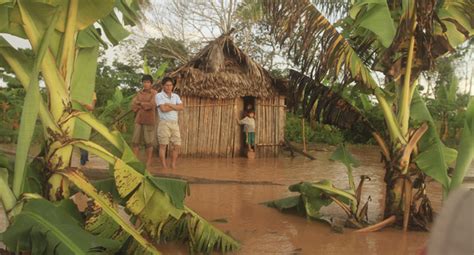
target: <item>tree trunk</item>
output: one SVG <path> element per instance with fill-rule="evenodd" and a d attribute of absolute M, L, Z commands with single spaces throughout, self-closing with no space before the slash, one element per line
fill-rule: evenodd
<path fill-rule="evenodd" d="M 384 218 L 387 218 L 393 215 L 396 216 L 396 224 L 400 226 L 403 221 L 403 208 L 402 204 L 403 190 L 403 177 L 400 170 L 395 168 L 390 164 L 386 164 L 386 173 L 385 178 L 386 188 L 385 203 L 384 214 Z"/>
<path fill-rule="evenodd" d="M 74 119 L 70 119 L 63 123 L 58 125 L 62 133 L 51 131 L 46 133 L 46 157 L 45 155 L 46 168 L 48 172 L 48 184 L 45 193 L 50 201 L 57 201 L 70 197 L 70 188 L 69 190 L 70 182 L 66 177 L 60 174 L 60 172 L 71 167 L 71 162 L 73 151 L 73 145 L 66 145 L 72 137 L 72 132 L 74 128 Z"/>
<path fill-rule="evenodd" d="M 386 162 L 386 174 L 384 180 L 386 184 L 386 191 L 384 213 L 384 219 L 394 215 L 396 218 L 395 224 L 398 226 L 403 226 L 404 218 L 407 217 L 408 229 L 415 230 L 428 230 L 428 224 L 433 221 L 431 204 L 425 192 L 426 185 L 425 181 L 426 177 L 416 166 L 414 163 L 410 163 L 409 170 L 407 175 L 403 175 L 399 167 L 401 162 L 394 161 L 390 162 Z M 393 157 L 398 159 L 401 157 Z"/>

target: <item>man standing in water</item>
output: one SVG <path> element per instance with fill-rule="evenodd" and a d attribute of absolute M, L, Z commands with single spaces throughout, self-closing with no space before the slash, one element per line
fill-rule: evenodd
<path fill-rule="evenodd" d="M 178 123 L 178 111 L 184 110 L 184 106 L 179 96 L 173 92 L 174 83 L 172 79 L 166 76 L 162 81 L 162 92 L 156 94 L 156 101 L 159 117 L 159 122 L 157 130 L 159 145 L 159 154 L 162 164 L 165 169 L 168 167 L 166 161 L 165 155 L 166 151 L 166 147 L 170 142 L 172 143 L 171 154 L 172 159 L 171 164 L 172 169 L 176 168 L 176 162 L 178 157 L 181 141 L 180 133 Z"/>
<path fill-rule="evenodd" d="M 140 144 L 145 144 L 147 160 L 146 163 L 148 168 L 150 166 L 153 152 L 153 148 L 156 144 L 155 124 L 156 122 L 156 110 L 155 99 L 156 91 L 152 89 L 153 78 L 149 75 L 145 75 L 142 77 L 143 89 L 139 91 L 132 101 L 132 110 L 136 113 L 134 130 L 133 135 L 132 142 L 134 154 L 138 157 Z"/>

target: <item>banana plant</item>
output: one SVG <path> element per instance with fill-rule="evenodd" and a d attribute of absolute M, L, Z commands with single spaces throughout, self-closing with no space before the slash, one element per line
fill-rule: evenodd
<path fill-rule="evenodd" d="M 163 76 L 166 72 L 167 68 L 169 67 L 169 63 L 167 62 L 162 63 L 155 71 L 156 72 L 152 72 L 152 68 L 149 66 L 148 61 L 146 55 L 144 58 L 143 68 L 144 74 L 147 74 L 152 76 L 155 81 L 163 77 Z"/>
<path fill-rule="evenodd" d="M 132 99 L 134 95 L 129 96 L 125 97 L 120 89 L 121 88 L 116 88 L 114 93 L 111 99 L 106 100 L 106 105 L 99 108 L 98 111 L 99 113 L 97 118 L 107 125 L 113 125 L 114 129 L 115 129 L 121 132 L 127 132 L 127 124 L 126 120 L 130 120 L 131 115 L 124 119 L 123 117 L 127 115 L 129 106 Z"/>
<path fill-rule="evenodd" d="M 309 218 L 327 222 L 333 226 L 335 230 L 339 230 L 337 223 L 328 215 L 322 214 L 321 209 L 334 203 L 340 207 L 347 216 L 345 226 L 361 229 L 368 224 L 368 203 L 371 198 L 362 205 L 361 202 L 362 190 L 365 180 L 371 180 L 368 176 L 362 175 L 356 189 L 352 172 L 352 167 L 358 167 L 359 163 L 342 144 L 335 150 L 330 159 L 336 161 L 343 163 L 346 167 L 349 186 L 347 189 L 336 188 L 330 180 L 324 180 L 316 182 L 302 182 L 288 186 L 290 191 L 300 193 L 300 195 L 290 197 L 272 201 L 265 202 L 264 204 L 270 207 L 276 208 L 282 211 L 288 211 L 295 210 L 299 213 L 305 215 Z"/>
<path fill-rule="evenodd" d="M 8 214 L 11 224 L 6 232 L 2 234 L 9 249 L 16 252 L 29 251 L 36 254 L 105 252 L 110 253 L 117 252 L 158 254 L 155 244 L 163 240 L 185 240 L 193 252 L 209 252 L 214 249 L 224 252 L 238 249 L 239 244 L 230 237 L 218 230 L 183 204 L 184 196 L 177 195 L 177 182 L 152 178 L 141 162 L 134 155 L 119 133 L 110 130 L 93 116 L 82 108 L 82 103 L 90 103 L 94 90 L 99 45 L 106 44 L 97 29 L 103 30 L 109 42 L 116 44 L 129 34 L 123 25 L 133 25 L 139 21 L 139 7 L 147 1 L 119 0 L 8 0 L 0 2 L 0 32 L 5 33 L 28 40 L 35 55 L 33 62 L 17 50 L 4 38 L 0 35 L 0 64 L 9 66 L 26 90 L 14 163 L 9 177 L 3 169 L 0 176 L 2 184 L 1 200 Z M 103 158 L 110 163 L 114 178 L 114 186 L 121 198 L 114 200 L 109 193 L 97 190 L 79 170 L 71 166 L 71 159 L 74 146 L 86 150 Z M 57 205 L 70 197 L 76 189 L 88 195 L 99 209 L 93 211 L 96 216 L 113 224 L 106 224 L 111 227 L 101 230 L 93 219 L 85 226 L 85 222 L 77 222 L 64 214 L 77 214 L 77 210 L 67 210 Z M 41 121 L 45 142 L 41 155 L 30 162 L 28 154 L 37 118 Z M 110 151 L 88 140 L 91 128 L 102 135 L 114 148 Z M 120 210 L 125 211 L 141 224 L 137 229 L 119 214 Z M 45 81 L 47 101 L 39 95 L 39 80 Z M 37 174 L 46 179 L 37 178 L 40 185 L 34 187 L 31 183 L 30 174 Z M 57 220 L 61 221 L 65 226 L 58 226 Z M 46 241 L 39 241 L 47 235 Z M 76 229 L 83 227 L 86 232 Z M 48 217 L 49 212 L 56 217 Z"/>
<path fill-rule="evenodd" d="M 381 145 L 386 171 L 385 179 L 386 185 L 385 218 L 395 216 L 397 223 L 407 229 L 410 222 L 410 227 L 426 229 L 430 217 L 431 206 L 425 190 L 427 176 L 441 183 L 446 194 L 452 189 L 451 180 L 447 173 L 448 166 L 456 159 L 456 150 L 446 147 L 440 140 L 432 123 L 429 112 L 424 111 L 424 102 L 417 96 L 418 78 L 421 72 L 432 68 L 435 59 L 455 50 L 457 46 L 472 37 L 474 33 L 473 21 L 474 5 L 468 1 L 457 0 L 451 1 L 413 0 L 408 1 L 362 0 L 353 1 L 347 13 L 333 24 L 319 11 L 317 7 L 333 4 L 328 2 L 316 5 L 309 0 L 276 0 L 274 1 L 260 1 L 264 9 L 264 17 L 274 35 L 281 45 L 287 46 L 289 57 L 302 73 L 321 83 L 326 80 L 347 86 L 357 86 L 362 93 L 373 95 L 384 117 L 388 136 L 377 142 Z M 310 104 L 306 108 L 311 109 L 317 104 L 318 90 L 309 88 L 303 92 L 309 97 Z M 384 76 L 383 83 L 374 80 L 375 72 L 381 72 Z"/>

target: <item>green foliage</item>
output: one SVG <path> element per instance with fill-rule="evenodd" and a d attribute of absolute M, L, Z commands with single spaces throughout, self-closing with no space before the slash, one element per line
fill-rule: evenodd
<path fill-rule="evenodd" d="M 117 122 L 116 119 L 130 111 L 130 103 L 137 90 L 141 89 L 140 78 L 141 80 L 140 67 L 122 63 L 118 61 L 114 61 L 110 66 L 104 60 L 99 62 L 96 77 L 96 90 L 97 100 L 96 109 L 93 113 L 104 123 L 116 130 L 121 131 L 128 142 L 131 139 L 133 130 L 134 114 L 130 113 Z M 103 145 L 106 143 L 102 137 L 94 135 L 93 140 Z"/>
<path fill-rule="evenodd" d="M 2 203 L 3 209 L 4 207 L 7 211 L 12 209 L 16 203 L 16 198 L 11 189 L 9 183 L 10 183 L 9 179 L 9 170 L 6 168 L 0 165 L 0 202 Z"/>
<path fill-rule="evenodd" d="M 388 136 L 386 125 L 384 120 L 384 116 L 382 112 L 373 101 L 370 100 L 368 96 L 364 94 L 356 87 L 343 89 L 342 97 L 345 99 L 362 112 L 364 116 L 368 121 L 373 128 L 379 132 L 384 136 Z M 368 131 L 366 126 L 359 123 L 355 123 L 350 130 L 346 129 L 341 130 L 344 137 L 344 142 L 351 144 L 376 144 L 372 134 Z"/>
<path fill-rule="evenodd" d="M 25 94 L 24 89 L 20 88 L 7 88 L 3 89 L 0 89 L 0 141 L 5 143 L 10 142 L 15 142 L 17 138 L 18 132 L 20 115 Z"/>
<path fill-rule="evenodd" d="M 24 192 L 30 193 L 43 194 L 44 184 L 46 181 L 46 177 L 44 171 L 45 166 L 43 156 L 44 158 L 44 153 L 40 151 L 40 154 L 33 158 L 34 159 L 28 162 L 25 168 L 26 170 L 26 181 L 24 185 Z M 5 172 L 3 174 L 5 184 L 2 188 L 9 190 L 13 185 L 14 167 L 15 157 L 0 153 L 0 169 L 4 169 Z M 0 194 L 0 202 L 2 198 Z"/>
<path fill-rule="evenodd" d="M 135 94 L 141 87 L 141 81 L 140 83 L 141 76 L 140 72 L 141 68 L 140 66 L 135 66 L 131 64 L 127 64 L 117 61 L 117 60 L 112 63 L 112 65 L 108 65 L 104 59 L 98 63 L 98 66 L 96 76 L 96 84 L 97 106 L 103 106 L 107 104 L 107 100 L 114 94 L 117 88 L 120 88 L 124 98 Z"/>
<path fill-rule="evenodd" d="M 139 218 L 144 224 L 142 229 L 153 239 L 157 241 L 177 240 L 186 241 L 194 252 L 209 252 L 213 250 L 220 250 L 224 252 L 237 250 L 240 246 L 233 238 L 220 231 L 183 204 L 184 197 L 187 192 L 187 184 L 176 180 L 157 178 L 152 178 L 144 166 L 137 166 L 138 161 L 129 147 L 117 133 L 107 138 L 118 149 L 116 155 L 112 154 L 100 146 L 89 141 L 73 141 L 74 145 L 100 156 L 112 165 L 116 191 L 125 202 L 125 206 L 131 214 Z M 89 196 L 95 199 L 110 217 L 118 219 L 115 212 L 87 180 L 76 171 L 69 171 L 64 174 L 68 179 Z M 103 126 L 95 125 L 98 131 L 104 133 L 109 131 Z M 147 247 L 139 235 L 134 237 L 143 247 Z M 85 114 L 81 114 L 81 120 L 93 124 L 85 118 Z M 133 229 L 128 229 L 128 233 L 133 234 Z"/>
<path fill-rule="evenodd" d="M 450 185 L 450 192 L 460 186 L 472 162 L 474 155 L 474 99 L 471 100 L 468 107 L 464 125 L 461 137 L 461 141 L 458 148 L 459 153 L 456 162 L 455 170 L 454 171 Z"/>
<path fill-rule="evenodd" d="M 290 191 L 301 193 L 299 195 L 271 201 L 264 202 L 263 204 L 267 206 L 279 209 L 281 211 L 295 211 L 300 214 L 302 214 L 309 218 L 323 221 L 333 225 L 332 217 L 321 212 L 322 209 L 330 205 L 334 202 L 347 214 L 349 220 L 355 220 L 354 223 L 360 227 L 365 223 L 364 219 L 366 211 L 362 210 L 358 214 L 358 199 L 354 193 L 340 189 L 334 186 L 330 180 L 324 180 L 317 182 L 302 182 L 288 186 Z"/>
<path fill-rule="evenodd" d="M 346 149 L 344 145 L 340 145 L 334 152 L 330 159 L 341 162 L 346 166 L 349 183 L 349 189 L 346 190 L 335 187 L 330 180 L 324 180 L 317 182 L 302 182 L 288 186 L 290 191 L 300 193 L 300 196 L 294 196 L 272 201 L 265 202 L 264 204 L 270 207 L 276 208 L 282 211 L 295 211 L 300 214 L 306 215 L 307 217 L 327 222 L 334 227 L 332 219 L 327 215 L 320 212 L 322 208 L 328 206 L 334 202 L 345 212 L 348 217 L 347 221 L 349 226 L 357 227 L 359 228 L 366 224 L 367 219 L 368 201 L 361 208 L 360 199 L 361 201 L 362 187 L 365 179 L 370 179 L 366 176 L 362 176 L 357 188 L 355 188 L 352 172 L 352 167 L 359 167 L 359 161 L 352 156 L 350 152 Z"/>
<path fill-rule="evenodd" d="M 367 0 L 359 1 L 353 5 L 350 11 L 350 17 L 355 20 L 356 19 L 360 23 L 359 26 L 367 29 L 375 34 L 378 39 L 385 48 L 388 48 L 392 42 L 394 38 L 396 33 L 396 29 L 393 21 L 390 17 L 390 10 L 386 1 L 384 0 L 379 1 Z"/>
<path fill-rule="evenodd" d="M 93 235 L 82 228 L 80 222 L 71 216 L 73 210 L 76 206 L 66 206 L 62 203 L 56 205 L 44 199 L 34 199 L 26 202 L 20 214 L 15 217 L 12 224 L 3 235 L 3 241 L 10 250 L 30 251 L 34 254 L 80 254 L 93 253 L 112 252 L 118 250 L 120 246 L 118 242 Z"/>
<path fill-rule="evenodd" d="M 121 120 L 117 121 L 119 117 L 120 117 L 129 112 L 131 100 L 133 99 L 133 95 L 128 96 L 124 98 L 122 91 L 117 87 L 111 98 L 110 96 L 106 97 L 109 98 L 105 104 L 97 108 L 98 119 L 108 126 L 121 132 L 125 133 L 129 132 L 129 127 L 133 127 L 132 123 L 133 121 L 133 114 L 129 114 Z"/>
<path fill-rule="evenodd" d="M 418 91 L 416 91 L 412 102 L 411 110 L 412 114 L 411 115 L 412 119 L 418 122 L 428 122 L 429 128 L 428 130 L 421 139 L 419 143 L 419 153 L 414 160 L 419 168 L 428 175 L 430 176 L 443 185 L 444 188 L 448 188 L 450 181 L 447 172 L 448 167 L 456 158 L 457 153 L 456 150 L 446 147 L 440 139 L 438 134 L 432 117 L 423 100 L 419 95 Z"/>
<path fill-rule="evenodd" d="M 40 93 L 39 84 L 39 80 L 31 78 L 29 84 L 24 101 L 21 117 L 21 124 L 19 129 L 18 140 L 15 157 L 15 167 L 13 189 L 14 194 L 18 197 L 24 191 L 25 181 L 27 174 L 26 164 L 29 150 L 33 136 L 39 112 L 39 106 L 42 99 Z M 54 24 L 59 20 L 59 9 L 56 9 L 53 16 L 46 22 L 49 26 L 41 40 L 37 54 L 34 60 L 32 69 L 29 77 L 38 77 L 44 57 L 49 49 L 49 45 L 53 35 L 54 29 Z M 28 15 L 28 11 L 27 14 L 23 13 L 23 15 Z"/>
<path fill-rule="evenodd" d="M 142 49 L 140 54 L 147 59 L 148 64 L 152 69 L 157 70 L 164 63 L 168 63 L 170 68 L 174 69 L 179 65 L 185 63 L 189 59 L 189 55 L 188 50 L 183 42 L 177 40 L 169 37 L 165 37 L 163 38 L 157 38 L 159 39 L 152 38 L 148 39 Z"/>
<path fill-rule="evenodd" d="M 423 101 L 416 98 L 419 74 L 433 67 L 436 59 L 449 52 L 453 52 L 457 46 L 470 39 L 474 34 L 472 19 L 474 7 L 469 1 L 429 1 L 407 1 L 365 0 L 351 1 L 350 14 L 336 21 L 337 27 L 332 24 L 310 0 L 289 1 L 284 0 L 260 1 L 264 7 L 264 15 L 280 45 L 291 45 L 287 51 L 289 57 L 300 72 L 323 85 L 324 80 L 338 81 L 346 87 L 356 85 L 365 93 L 374 95 L 383 114 L 388 136 L 377 135 L 384 161 L 392 163 L 386 165 L 387 196 L 384 216 L 395 215 L 398 223 L 403 222 L 405 230 L 409 223 L 423 222 L 421 228 L 426 228 L 425 223 L 431 221 L 429 200 L 426 196 L 425 185 L 409 186 L 405 185 L 424 173 L 441 183 L 445 189 L 449 187 L 448 166 L 456 157 L 455 151 L 446 147 L 440 140 L 433 120 Z M 311 110 L 321 108 L 316 100 L 306 100 L 310 98 L 316 98 L 324 93 L 317 85 L 303 90 L 307 96 L 302 98 L 304 102 L 303 108 Z M 418 140 L 419 136 L 411 136 L 421 122 L 428 122 L 429 130 Z M 455 94 L 455 84 L 444 89 L 444 94 L 447 100 L 453 99 Z M 377 71 L 383 73 L 384 79 L 373 80 Z M 413 160 L 421 170 L 411 168 Z M 399 203 L 402 197 L 405 203 Z M 338 108 L 334 106 L 329 111 Z"/>
<path fill-rule="evenodd" d="M 351 155 L 351 154 L 342 143 L 340 146 L 338 146 L 331 156 L 330 159 L 336 161 L 338 161 L 342 163 L 347 167 L 345 168 L 358 167 L 361 163 Z"/>
<path fill-rule="evenodd" d="M 306 119 L 305 121 L 305 134 L 306 142 L 325 143 L 333 145 L 341 143 L 343 140 L 343 134 L 336 128 L 329 125 L 324 125 L 313 123 L 311 126 Z M 301 119 L 296 114 L 288 113 L 285 125 L 285 137 L 290 141 L 301 143 L 303 141 L 302 134 L 302 123 Z M 317 126 L 314 129 L 313 126 Z"/>
<path fill-rule="evenodd" d="M 134 155 L 122 138 L 97 120 L 80 105 L 90 103 L 94 91 L 99 44 L 104 43 L 95 28 L 100 26 L 111 44 L 116 44 L 128 34 L 122 24 L 133 25 L 139 18 L 138 6 L 148 1 L 120 0 L 75 0 L 67 1 L 20 0 L 16 1 L 0 1 L 0 32 L 28 39 L 35 54 L 32 62 L 0 36 L 0 65 L 9 65 L 26 91 L 14 169 L 13 190 L 17 197 L 24 198 L 12 209 L 10 216 L 15 216 L 7 232 L 2 238 L 11 250 L 17 250 L 39 254 L 56 254 L 115 253 L 123 243 L 93 235 L 84 230 L 74 206 L 61 207 L 43 199 L 39 193 L 46 194 L 51 201 L 63 201 L 70 196 L 69 185 L 74 184 L 98 205 L 96 213 L 108 216 L 107 221 L 102 217 L 95 218 L 99 224 L 88 230 L 99 235 L 113 233 L 106 227 L 114 223 L 134 239 L 133 245 L 123 248 L 130 252 L 146 251 L 155 254 L 159 253 L 154 245 L 141 234 L 154 238 L 157 242 L 161 236 L 184 230 L 184 241 L 188 241 L 195 251 L 209 252 L 216 247 L 224 252 L 237 249 L 239 244 L 183 205 L 184 195 L 188 186 L 173 180 L 154 180 Z M 139 217 L 144 226 L 136 228 L 124 220 L 119 214 L 115 204 L 108 195 L 98 192 L 77 168 L 71 168 L 72 151 L 74 146 L 87 150 L 105 159 L 113 166 L 117 192 L 125 202 L 129 215 Z M 129 99 L 117 86 L 134 93 L 140 84 L 135 67 L 115 62 L 111 83 L 105 89 L 113 88 L 114 97 L 106 104 L 104 118 L 125 105 Z M 29 146 L 38 115 L 43 126 L 46 139 L 44 161 L 26 168 Z M 111 153 L 88 139 L 88 135 L 79 140 L 76 131 L 79 123 L 87 124 L 86 129 L 93 128 L 115 148 Z M 37 180 L 41 185 L 29 188 L 29 168 L 41 175 L 40 169 L 46 169 L 47 180 Z M 187 223 L 185 229 L 161 228 L 172 219 Z M 38 84 L 40 71 L 47 90 L 48 100 L 41 98 Z M 1 178 L 4 188 L 10 188 L 5 184 L 9 178 L 3 168 Z M 2 190 L 1 199 L 11 205 L 9 193 Z M 99 100 L 105 100 L 110 93 L 98 94 Z M 143 250 L 128 250 L 138 243 Z M 35 198 L 23 206 L 27 198 Z M 104 68 L 99 71 L 111 71 Z"/>
<path fill-rule="evenodd" d="M 0 88 L 0 143 L 16 143 L 18 135 L 20 120 L 20 115 L 22 110 L 25 94 L 25 90 L 22 88 L 18 88 L 10 84 L 8 88 Z M 43 130 L 39 127 L 40 123 L 38 122 L 33 134 L 32 143 L 39 143 L 43 141 Z M 44 91 L 41 91 L 43 98 L 45 95 Z"/>

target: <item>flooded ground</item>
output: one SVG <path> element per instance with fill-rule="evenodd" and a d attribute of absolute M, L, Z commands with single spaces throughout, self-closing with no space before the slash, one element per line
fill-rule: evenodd
<path fill-rule="evenodd" d="M 331 147 L 328 151 L 315 151 L 317 159 L 313 161 L 303 157 L 291 158 L 282 157 L 277 159 L 258 159 L 251 161 L 244 159 L 216 160 L 186 159 L 181 161 L 176 171 L 164 171 L 160 168 L 152 170 L 156 173 L 168 173 L 197 178 L 204 178 L 191 183 L 191 196 L 187 198 L 187 205 L 209 220 L 225 218 L 228 223 L 213 223 L 219 228 L 227 231 L 243 244 L 238 254 L 416 254 L 427 239 L 429 233 L 419 232 L 405 232 L 391 228 L 375 233 L 364 234 L 354 233 L 347 228 L 343 234 L 334 233 L 329 226 L 294 215 L 284 214 L 274 209 L 260 205 L 261 202 L 285 197 L 292 193 L 287 190 L 287 185 L 303 181 L 314 181 L 324 179 L 331 179 L 337 187 L 348 187 L 344 165 L 329 160 L 332 151 Z M 382 208 L 384 185 L 382 179 L 384 174 L 377 150 L 372 147 L 351 147 L 352 152 L 361 162 L 361 166 L 354 171 L 355 176 L 368 173 L 373 180 L 365 184 L 364 197 L 371 196 L 372 200 L 369 206 L 369 219 L 373 221 L 381 220 L 383 212 Z M 434 208 L 439 208 L 441 191 L 437 185 L 431 185 Z M 186 254 L 186 250 L 176 251 L 176 245 L 161 248 L 167 254 Z M 343 218 L 343 212 L 334 208 L 330 211 Z M 209 184 L 199 184 L 206 180 Z"/>
<path fill-rule="evenodd" d="M 208 220 L 225 219 L 226 223 L 212 222 L 216 227 L 228 232 L 243 245 L 237 254 L 416 254 L 428 238 L 428 232 L 405 232 L 390 227 L 379 232 L 365 234 L 355 233 L 348 229 L 342 234 L 334 233 L 329 226 L 294 215 L 286 214 L 259 204 L 265 201 L 282 198 L 292 194 L 287 190 L 288 185 L 302 181 L 316 181 L 324 179 L 332 180 L 337 187 L 346 188 L 348 184 L 345 167 L 339 163 L 330 161 L 329 158 L 335 147 L 326 147 L 321 150 L 310 152 L 318 159 L 312 160 L 302 157 L 290 158 L 285 156 L 273 159 L 262 159 L 248 160 L 244 158 L 230 159 L 179 159 L 178 169 L 165 171 L 159 167 L 159 162 L 155 159 L 152 170 L 153 174 L 188 179 L 191 187 L 191 195 L 186 200 L 187 205 Z M 369 205 L 369 219 L 374 222 L 382 219 L 383 210 L 384 188 L 383 178 L 384 172 L 377 147 L 368 146 L 351 146 L 350 150 L 361 163 L 360 167 L 354 169 L 354 176 L 365 174 L 373 179 L 364 185 L 364 201 L 369 195 L 372 200 Z M 106 173 L 106 164 L 92 155 L 86 170 L 89 176 L 100 176 Z M 435 210 L 439 210 L 441 203 L 441 187 L 432 181 L 429 185 L 429 193 Z M 168 244 L 160 247 L 164 254 L 187 254 L 187 249 L 181 244 Z M 330 213 L 343 218 L 344 214 L 336 208 L 329 208 Z M 73 161 L 77 165 L 77 157 Z"/>

